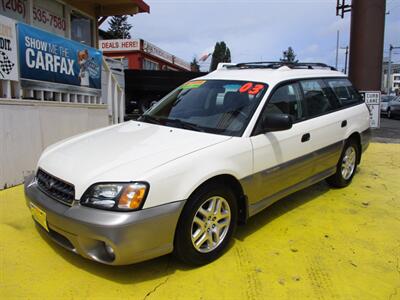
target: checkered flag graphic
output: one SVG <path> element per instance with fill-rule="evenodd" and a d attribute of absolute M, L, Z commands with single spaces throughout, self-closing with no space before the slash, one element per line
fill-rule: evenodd
<path fill-rule="evenodd" d="M 4 51 L 0 51 L 0 74 L 3 78 L 5 77 L 3 73 L 7 74 L 8 75 L 10 74 L 15 64 L 11 61 L 10 60 Z"/>

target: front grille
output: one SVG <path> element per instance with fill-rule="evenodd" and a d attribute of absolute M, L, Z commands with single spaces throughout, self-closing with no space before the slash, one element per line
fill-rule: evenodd
<path fill-rule="evenodd" d="M 36 176 L 38 185 L 40 189 L 54 199 L 58 201 L 68 205 L 72 205 L 75 197 L 75 190 L 73 185 L 57 178 L 47 173 L 40 169 L 39 169 Z"/>

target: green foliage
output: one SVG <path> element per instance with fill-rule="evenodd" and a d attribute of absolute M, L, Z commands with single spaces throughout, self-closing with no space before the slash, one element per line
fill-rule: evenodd
<path fill-rule="evenodd" d="M 200 70 L 200 66 L 198 61 L 195 56 L 190 64 L 191 67 L 191 71 L 195 72 L 199 72 Z"/>
<path fill-rule="evenodd" d="M 110 27 L 109 28 L 107 32 L 110 36 L 110 39 L 131 39 L 130 30 L 132 27 L 132 25 L 128 23 L 128 17 L 129 16 L 125 15 L 123 16 L 113 16 L 109 22 L 108 23 Z"/>
<path fill-rule="evenodd" d="M 296 59 L 296 53 L 295 55 L 293 48 L 289 46 L 287 50 L 283 51 L 283 56 L 280 60 L 280 61 L 285 62 L 292 62 L 296 63 L 299 61 L 297 60 Z"/>
<path fill-rule="evenodd" d="M 221 41 L 216 43 L 212 57 L 210 68 L 210 72 L 215 70 L 220 62 L 231 62 L 231 56 L 230 49 L 226 46 L 225 42 Z"/>

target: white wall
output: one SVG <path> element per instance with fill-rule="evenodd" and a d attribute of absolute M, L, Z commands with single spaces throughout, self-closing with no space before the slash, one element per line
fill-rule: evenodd
<path fill-rule="evenodd" d="M 107 107 L 106 105 L 65 104 L 54 102 L 43 102 L 24 100 L 0 100 L 0 190 L 4 188 L 22 183 L 24 176 L 28 175 L 35 167 L 41 152 L 49 145 L 67 137 L 96 128 L 107 126 L 109 122 Z"/>

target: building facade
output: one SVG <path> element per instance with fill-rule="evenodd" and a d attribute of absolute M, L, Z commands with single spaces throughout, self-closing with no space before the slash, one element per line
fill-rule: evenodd
<path fill-rule="evenodd" d="M 388 68 L 388 62 L 386 59 L 383 63 L 382 74 L 382 91 L 386 93 L 393 93 L 400 92 L 400 64 L 396 63 L 392 63 L 391 68 L 390 88 L 389 90 L 388 87 L 388 82 L 387 78 Z"/>
<path fill-rule="evenodd" d="M 392 90 L 396 93 L 398 93 L 400 90 L 400 72 L 398 72 L 393 74 L 392 75 Z"/>
<path fill-rule="evenodd" d="M 0 3 L 0 183 L 0 189 L 22 183 L 25 176 L 34 170 L 40 154 L 47 146 L 67 137 L 83 132 L 123 121 L 125 102 L 124 90 L 119 84 L 106 60 L 98 49 L 98 24 L 108 16 L 149 12 L 149 6 L 141 0 L 92 0 L 88 1 L 72 0 L 5 0 Z"/>
<path fill-rule="evenodd" d="M 99 47 L 103 52 L 104 55 L 120 60 L 123 62 L 126 69 L 137 70 L 155 70 L 178 71 L 191 71 L 190 63 L 173 55 L 149 42 L 142 39 L 105 39 L 99 41 Z"/>

